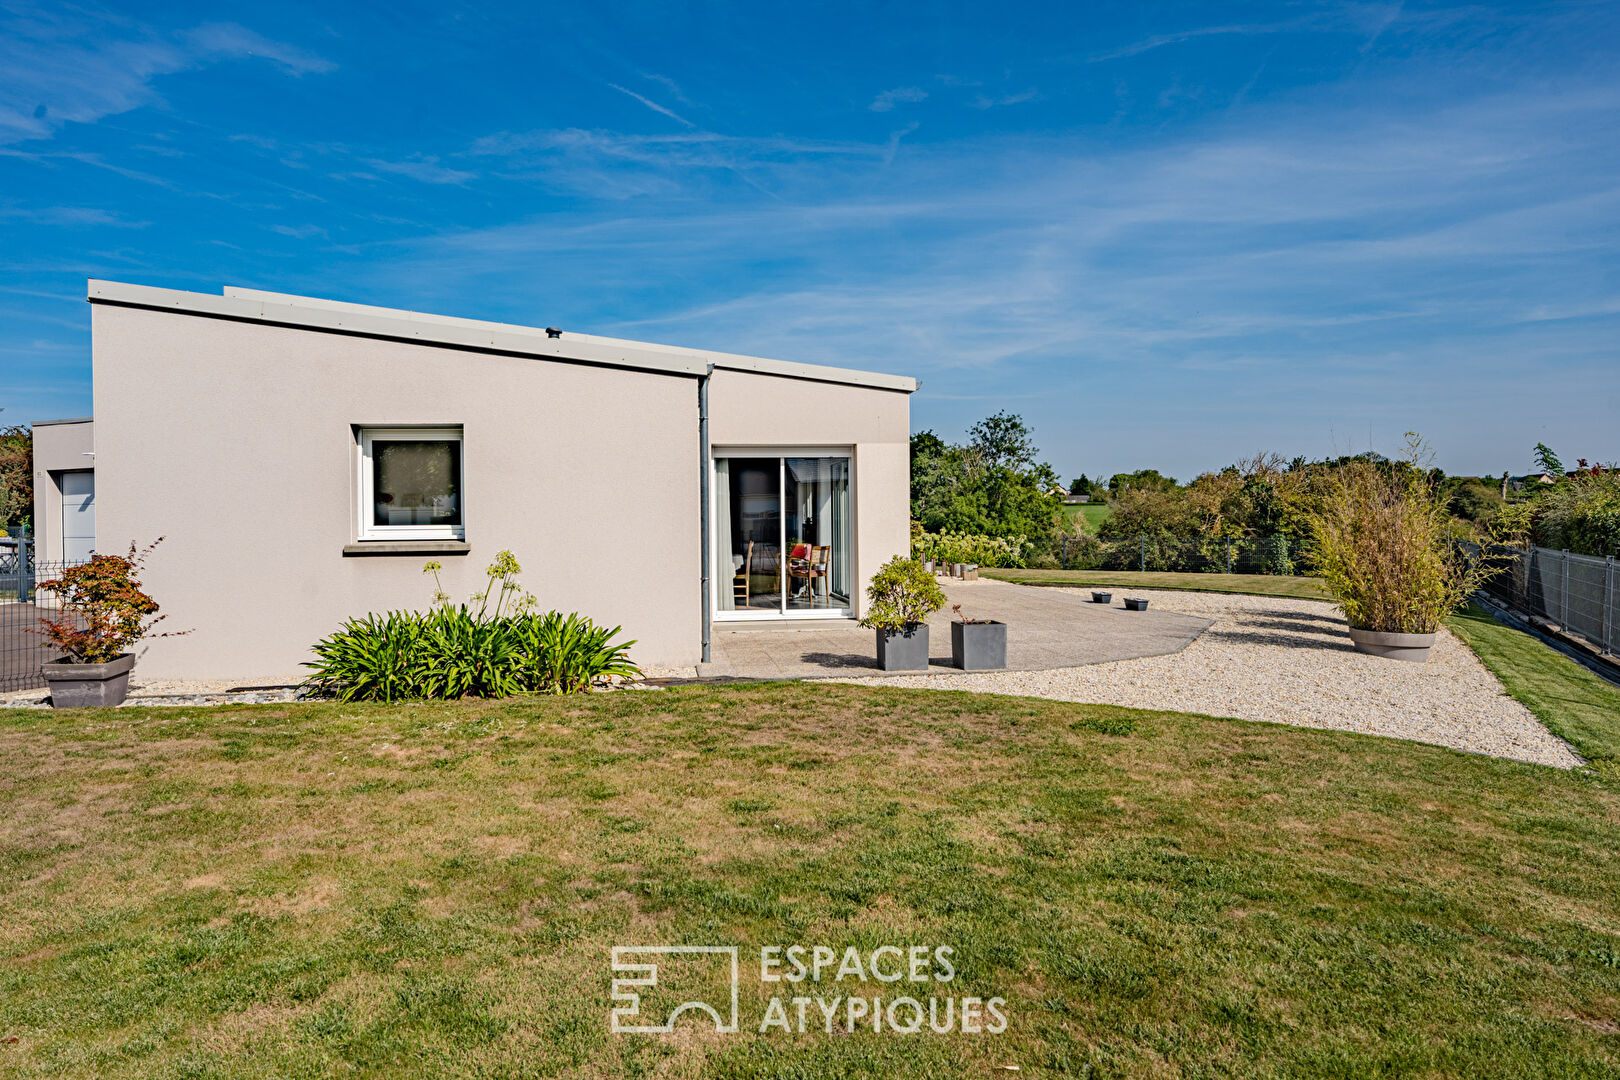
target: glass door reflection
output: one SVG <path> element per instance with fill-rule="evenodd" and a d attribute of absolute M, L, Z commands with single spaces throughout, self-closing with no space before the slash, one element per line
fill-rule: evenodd
<path fill-rule="evenodd" d="M 795 456 L 730 455 L 720 452 L 714 457 L 713 556 L 716 574 L 715 608 L 720 617 L 768 616 L 818 612 L 843 615 L 851 609 L 852 540 L 849 457 L 837 455 Z"/>
<path fill-rule="evenodd" d="M 751 458 L 733 457 L 716 459 L 716 494 L 715 534 L 719 547 L 720 579 L 719 609 L 729 611 L 781 611 L 782 599 L 781 458 Z"/>

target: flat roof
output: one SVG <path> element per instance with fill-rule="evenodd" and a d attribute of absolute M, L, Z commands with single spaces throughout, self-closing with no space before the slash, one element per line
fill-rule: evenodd
<path fill-rule="evenodd" d="M 38 427 L 89 423 L 93 422 L 93 417 L 79 417 L 77 418 L 70 418 L 35 420 L 30 422 L 31 427 Z"/>
<path fill-rule="evenodd" d="M 909 377 L 626 340 L 564 331 L 555 339 L 543 328 L 438 315 L 228 286 L 218 295 L 92 279 L 88 282 L 87 299 L 92 302 L 323 331 L 644 370 L 694 377 L 724 369 L 905 392 L 916 391 L 917 381 Z"/>

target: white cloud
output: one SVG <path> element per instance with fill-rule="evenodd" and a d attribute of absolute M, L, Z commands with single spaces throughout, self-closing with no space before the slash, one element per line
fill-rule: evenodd
<path fill-rule="evenodd" d="M 907 86 L 880 92 L 868 107 L 872 112 L 888 112 L 893 110 L 897 103 L 918 103 L 927 99 L 928 93 L 919 87 Z"/>
<path fill-rule="evenodd" d="M 390 161 L 373 158 L 365 159 L 366 164 L 379 171 L 403 176 L 426 183 L 460 185 L 476 178 L 476 173 L 455 169 L 440 165 L 437 156 L 422 156 L 401 161 Z"/>
<path fill-rule="evenodd" d="M 171 35 L 115 17 L 63 6 L 33 8 L 11 7 L 0 21 L 0 39 L 7 40 L 8 50 L 0 65 L 0 143 L 47 138 L 68 123 L 90 123 L 158 101 L 155 82 L 162 76 L 229 59 L 260 57 L 292 76 L 332 70 L 332 63 L 290 45 L 274 42 L 235 24 L 213 23 Z"/>
<path fill-rule="evenodd" d="M 1036 88 L 1031 88 L 1021 92 L 992 97 L 981 94 L 976 96 L 970 104 L 976 109 L 987 110 L 992 108 L 1020 104 L 1040 100 L 1042 96 Z"/>
<path fill-rule="evenodd" d="M 685 127 L 692 128 L 696 126 L 691 122 L 668 108 L 657 103 L 638 93 L 616 84 L 607 84 L 612 88 L 628 96 L 653 111 L 676 121 Z"/>

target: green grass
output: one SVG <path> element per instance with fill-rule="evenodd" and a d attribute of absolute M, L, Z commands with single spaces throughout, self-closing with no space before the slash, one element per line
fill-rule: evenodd
<path fill-rule="evenodd" d="M 1589 762 L 1596 773 L 1620 781 L 1620 689 L 1533 637 L 1495 620 L 1476 603 L 1448 620 L 1449 627 L 1470 646 L 1516 700 L 1522 703 L 1553 732 L 1566 740 Z"/>
<path fill-rule="evenodd" d="M 1066 520 L 1071 523 L 1080 518 L 1084 523 L 1086 530 L 1094 535 L 1100 526 L 1109 516 L 1110 508 L 1104 501 L 1082 504 L 1064 504 L 1061 508 Z"/>
<path fill-rule="evenodd" d="M 1024 1077 L 1614 1077 L 1620 1061 L 1620 790 L 1578 774 L 1353 734 L 968 693 L 779 683 L 488 703 L 149 709 L 64 714 L 0 710 L 0 1040 L 0 1074 L 23 1077 L 983 1077 L 1015 1063 Z M 1004 1035 L 824 1034 L 814 1016 L 810 1033 L 756 1035 L 766 994 L 748 954 L 763 944 L 952 946 L 958 975 L 945 996 L 1004 996 L 1010 1027 Z M 654 942 L 742 945 L 742 1034 L 721 1036 L 694 1023 L 670 1038 L 609 1034 L 610 947 Z M 888 985 L 827 982 L 810 994 L 892 994 Z"/>
<path fill-rule="evenodd" d="M 1311 577 L 1250 574 L 1226 574 L 1089 570 L 1049 570 L 982 568 L 980 572 L 985 576 L 1026 585 L 1051 586 L 1099 586 L 1119 589 L 1140 588 L 1217 592 L 1314 599 L 1331 599 L 1319 580 Z"/>

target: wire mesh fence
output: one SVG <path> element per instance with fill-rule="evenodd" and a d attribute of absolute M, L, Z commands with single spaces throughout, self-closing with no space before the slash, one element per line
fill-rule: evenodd
<path fill-rule="evenodd" d="M 1509 606 L 1530 615 L 1542 617 L 1598 646 L 1602 652 L 1613 656 L 1620 645 L 1620 565 L 1614 557 L 1594 557 L 1538 547 L 1523 549 L 1494 547 L 1489 554 L 1507 560 L 1507 570 L 1487 583 L 1485 591 Z"/>
<path fill-rule="evenodd" d="M 1187 538 L 1166 534 L 1141 534 L 1134 537 L 1105 540 L 1089 535 L 1063 539 L 1059 556 L 1062 570 L 1088 570 L 1095 569 L 1175 572 L 1267 574 L 1291 575 L 1305 572 L 1305 553 L 1298 539 L 1280 534 L 1237 537 Z"/>
<path fill-rule="evenodd" d="M 58 594 L 38 588 L 38 582 L 51 580 L 72 563 L 40 561 L 35 556 L 33 539 L 26 528 L 8 528 L 0 539 L 0 692 L 33 689 L 45 686 L 40 668 L 42 663 L 56 658 L 57 653 L 41 633 L 41 619 L 60 617 L 61 607 Z"/>

